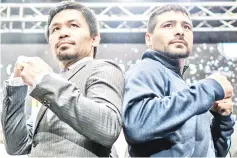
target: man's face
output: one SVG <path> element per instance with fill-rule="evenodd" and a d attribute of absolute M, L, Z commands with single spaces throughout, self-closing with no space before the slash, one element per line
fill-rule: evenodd
<path fill-rule="evenodd" d="M 83 58 L 84 57 L 93 55 L 93 48 L 95 40 L 96 39 L 90 36 L 90 31 L 89 26 L 86 21 L 84 17 L 80 11 L 73 9 L 67 9 L 60 12 L 54 16 L 49 27 L 49 42 L 53 55 L 57 56 L 58 59 L 63 62 L 78 60 Z"/>
<path fill-rule="evenodd" d="M 146 42 L 148 46 L 151 46 L 151 49 L 165 53 L 171 58 L 187 58 L 192 51 L 193 43 L 193 36 L 192 25 L 191 21 L 187 15 L 181 12 L 177 12 L 171 11 L 170 12 L 166 12 L 157 16 L 157 23 L 156 25 L 153 33 L 147 33 L 146 36 Z"/>

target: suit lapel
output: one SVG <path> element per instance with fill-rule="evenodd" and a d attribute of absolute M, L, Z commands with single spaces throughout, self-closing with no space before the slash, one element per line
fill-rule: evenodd
<path fill-rule="evenodd" d="M 35 124 L 34 132 L 34 134 L 39 125 L 39 123 L 42 119 L 45 113 L 48 108 L 46 106 L 42 105 L 41 106 L 37 116 Z"/>
<path fill-rule="evenodd" d="M 68 80 L 69 80 L 78 72 L 85 67 L 88 62 L 89 62 L 91 61 L 88 61 L 81 63 L 72 69 L 63 73 L 60 73 L 60 77 L 61 75 L 62 77 L 67 79 Z"/>

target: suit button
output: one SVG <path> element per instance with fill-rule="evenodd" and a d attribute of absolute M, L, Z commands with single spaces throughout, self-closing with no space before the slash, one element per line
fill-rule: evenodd
<path fill-rule="evenodd" d="M 37 144 L 34 140 L 32 143 L 33 148 L 34 146 L 35 148 Z"/>
<path fill-rule="evenodd" d="M 50 108 L 50 104 L 48 103 L 44 105 L 47 107 Z"/>

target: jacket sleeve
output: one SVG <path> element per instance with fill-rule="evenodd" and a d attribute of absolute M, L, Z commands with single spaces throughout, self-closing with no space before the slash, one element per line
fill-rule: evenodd
<path fill-rule="evenodd" d="M 234 131 L 234 126 L 235 122 L 231 115 L 226 116 L 222 116 L 217 113 L 211 111 L 212 115 L 214 116 L 212 121 L 211 128 L 212 135 L 214 144 L 216 157 L 225 157 L 227 154 L 230 148 L 231 144 L 231 136 Z"/>
<path fill-rule="evenodd" d="M 225 96 L 222 87 L 214 79 L 205 79 L 189 87 L 177 92 L 171 94 L 167 97 L 164 87 L 166 87 L 165 82 L 166 78 L 164 73 L 150 66 L 139 65 L 127 73 L 125 79 L 125 90 L 123 106 L 123 110 L 124 132 L 129 143 L 141 143 L 153 140 L 155 139 L 167 137 L 179 128 L 187 120 L 196 115 L 201 114 L 209 110 L 213 104 L 215 100 L 220 100 Z"/>
<path fill-rule="evenodd" d="M 31 148 L 32 138 L 33 123 L 30 118 L 27 121 L 26 116 L 24 110 L 25 103 L 25 99 L 27 94 L 27 86 L 10 86 L 5 83 L 4 89 L 3 108 L 1 118 L 2 128 L 3 130 L 4 142 L 7 153 L 11 155 L 24 155 L 30 153 Z"/>
<path fill-rule="evenodd" d="M 31 92 L 31 96 L 39 101 L 43 104 L 47 106 L 48 105 L 51 111 L 55 113 L 59 118 L 70 126 L 76 131 L 90 139 L 98 143 L 107 147 L 111 147 L 119 135 L 122 127 L 121 109 L 123 92 L 124 86 L 124 80 L 122 72 L 117 65 L 105 62 L 102 62 L 94 66 L 93 72 L 87 81 L 86 97 L 80 91 L 75 85 L 59 76 L 55 74 L 48 74 L 44 76 L 39 84 L 37 84 L 35 89 Z"/>

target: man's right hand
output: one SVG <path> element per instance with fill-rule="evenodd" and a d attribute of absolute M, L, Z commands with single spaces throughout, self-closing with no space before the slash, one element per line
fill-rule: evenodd
<path fill-rule="evenodd" d="M 227 79 L 227 77 L 218 73 L 216 73 L 211 75 L 207 78 L 211 78 L 217 81 L 222 87 L 224 91 L 225 95 L 224 99 L 225 98 L 231 98 L 233 94 L 233 88 L 231 84 Z"/>
<path fill-rule="evenodd" d="M 15 64 L 13 75 L 13 77 L 21 77 L 21 72 L 23 71 L 25 63 L 25 57 L 23 56 L 19 56 L 17 59 L 16 63 Z"/>

